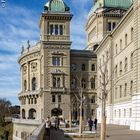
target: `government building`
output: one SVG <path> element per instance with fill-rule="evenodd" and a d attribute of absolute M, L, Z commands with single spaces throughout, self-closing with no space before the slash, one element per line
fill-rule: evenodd
<path fill-rule="evenodd" d="M 82 112 L 83 120 L 86 120 L 90 117 L 97 117 L 99 123 L 101 122 L 102 108 L 102 100 L 105 99 L 106 103 L 106 111 L 107 123 L 110 124 L 129 125 L 131 130 L 140 130 L 140 73 L 140 23 L 140 0 L 94 0 L 94 3 L 89 13 L 86 26 L 87 40 L 87 45 L 84 50 L 75 50 L 71 49 L 70 30 L 70 23 L 73 16 L 70 11 L 70 9 L 63 0 L 49 0 L 44 6 L 44 11 L 42 12 L 39 25 L 40 29 L 40 40 L 36 45 L 31 46 L 29 41 L 27 42 L 27 46 L 22 47 L 21 55 L 18 61 L 21 67 L 21 91 L 18 95 L 21 104 L 20 115 L 20 119 L 13 119 L 14 129 L 13 139 L 16 140 L 25 139 L 40 127 L 43 120 L 49 116 L 52 117 L 58 116 L 66 120 L 79 120 L 80 112 L 79 108 L 82 102 L 83 107 Z"/>

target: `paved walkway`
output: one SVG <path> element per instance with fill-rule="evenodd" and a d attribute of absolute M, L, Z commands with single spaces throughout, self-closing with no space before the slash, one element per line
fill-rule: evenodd
<path fill-rule="evenodd" d="M 125 126 L 112 125 L 108 125 L 107 128 L 106 140 L 140 140 L 140 131 L 135 131 L 129 130 L 129 127 Z M 76 138 L 66 137 L 64 136 L 64 132 L 60 130 L 51 129 L 50 135 L 50 139 L 49 138 L 45 133 L 44 140 L 100 140 L 99 139 L 99 137 L 95 138 Z"/>

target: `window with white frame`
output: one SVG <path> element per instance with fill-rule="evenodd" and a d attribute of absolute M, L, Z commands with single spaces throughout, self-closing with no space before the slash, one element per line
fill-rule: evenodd
<path fill-rule="evenodd" d="M 61 77 L 57 76 L 53 76 L 53 86 L 54 88 L 58 88 L 61 87 Z"/>
<path fill-rule="evenodd" d="M 55 58 L 55 56 L 53 57 L 52 58 L 52 62 L 53 66 L 60 66 L 61 64 L 61 58 L 56 56 Z"/>

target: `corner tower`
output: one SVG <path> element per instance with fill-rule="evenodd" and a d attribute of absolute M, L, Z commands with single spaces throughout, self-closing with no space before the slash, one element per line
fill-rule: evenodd
<path fill-rule="evenodd" d="M 44 10 L 41 16 L 40 24 L 41 34 L 41 43 L 43 60 L 42 61 L 42 76 L 43 98 L 43 106 L 42 110 L 43 114 L 43 118 L 47 118 L 47 116 L 57 116 L 57 115 L 61 116 L 66 119 L 69 119 L 70 103 L 70 96 L 69 92 L 70 88 L 70 49 L 71 45 L 70 36 L 70 23 L 72 16 L 70 12 L 70 9 L 63 0 L 50 0 L 44 5 Z"/>

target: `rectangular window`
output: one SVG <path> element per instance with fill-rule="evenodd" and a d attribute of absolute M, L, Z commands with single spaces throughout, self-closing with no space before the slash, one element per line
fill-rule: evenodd
<path fill-rule="evenodd" d="M 113 24 L 113 30 L 116 26 L 116 23 L 114 21 Z"/>
<path fill-rule="evenodd" d="M 55 25 L 55 35 L 58 35 L 58 25 Z"/>
<path fill-rule="evenodd" d="M 111 22 L 108 22 L 108 31 L 109 31 L 113 30 L 111 28 Z"/>
<path fill-rule="evenodd" d="M 96 100 L 95 96 L 92 96 L 91 101 L 91 103 L 95 103 L 96 101 Z"/>
<path fill-rule="evenodd" d="M 53 56 L 52 61 L 53 66 L 60 66 L 60 57 L 54 57 Z"/>
<path fill-rule="evenodd" d="M 59 77 L 53 77 L 53 87 L 59 88 L 61 85 L 61 78 Z"/>
<path fill-rule="evenodd" d="M 53 25 L 50 25 L 50 33 L 52 36 L 53 32 Z"/>
<path fill-rule="evenodd" d="M 63 25 L 60 25 L 60 35 L 63 35 Z"/>
<path fill-rule="evenodd" d="M 58 102 L 61 102 L 61 95 L 58 95 Z"/>
<path fill-rule="evenodd" d="M 52 102 L 55 102 L 56 101 L 55 96 L 56 95 L 52 95 Z"/>

